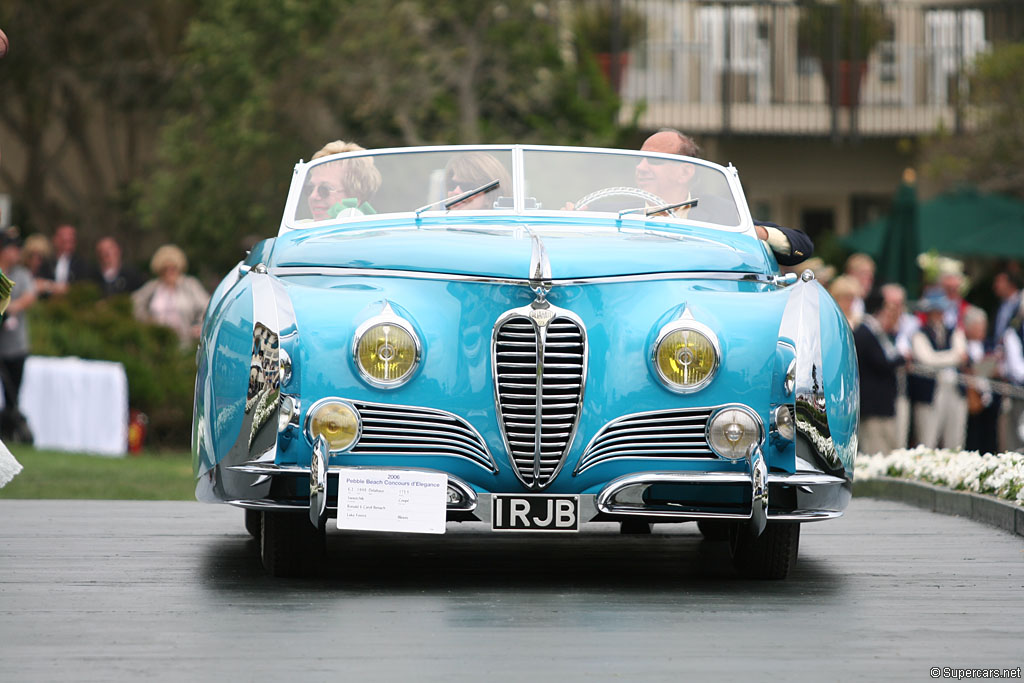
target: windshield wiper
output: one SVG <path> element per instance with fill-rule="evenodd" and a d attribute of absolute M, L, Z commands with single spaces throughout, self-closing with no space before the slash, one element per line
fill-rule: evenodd
<path fill-rule="evenodd" d="M 443 199 L 429 204 L 416 209 L 414 213 L 418 216 L 423 212 L 438 205 L 443 205 L 444 210 L 448 210 L 453 206 L 458 204 L 477 195 L 491 190 L 498 187 L 500 183 L 499 179 L 494 179 L 477 188 L 467 191 L 452 197 Z"/>
<path fill-rule="evenodd" d="M 642 207 L 620 211 L 618 215 L 620 219 L 626 215 L 630 214 L 643 212 L 646 218 L 656 214 L 684 207 L 692 207 L 697 206 L 699 199 L 693 198 L 681 202 L 651 207 Z"/>

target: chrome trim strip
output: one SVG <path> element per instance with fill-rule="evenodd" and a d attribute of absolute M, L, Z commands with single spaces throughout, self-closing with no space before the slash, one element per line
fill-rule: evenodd
<path fill-rule="evenodd" d="M 840 477 L 824 474 L 798 473 L 793 474 L 781 473 L 769 473 L 767 476 L 767 483 L 772 484 L 798 486 L 821 486 L 842 485 L 846 483 L 846 480 Z"/>
<path fill-rule="evenodd" d="M 526 186 L 525 175 L 525 163 L 523 149 L 516 145 L 512 150 L 512 166 L 513 188 L 521 188 L 517 191 L 513 192 L 513 211 L 517 214 L 522 214 L 525 209 L 525 190 Z"/>
<path fill-rule="evenodd" d="M 270 269 L 271 274 L 278 277 L 299 276 L 390 277 L 429 280 L 469 282 L 488 284 L 530 286 L 529 278 L 519 278 L 393 269 L 351 268 L 340 266 L 276 266 Z M 714 280 L 761 283 L 778 286 L 781 278 L 773 274 L 696 271 L 686 272 L 674 271 L 669 272 L 571 278 L 551 279 L 552 286 L 574 286 L 666 280 Z"/>
<path fill-rule="evenodd" d="M 329 457 L 326 439 L 322 435 L 317 438 L 312 451 L 309 481 L 309 516 L 311 524 L 318 529 L 325 528 L 327 497 L 327 462 Z"/>
<path fill-rule="evenodd" d="M 385 299 L 381 312 L 366 320 L 356 328 L 353 338 L 351 350 L 353 363 L 363 381 L 374 387 L 384 389 L 392 389 L 400 387 L 407 383 L 412 378 L 421 362 L 423 351 L 422 343 L 412 324 L 394 312 L 389 302 Z M 408 372 L 399 378 L 382 380 L 372 377 L 361 364 L 358 352 L 359 343 L 368 330 L 377 325 L 386 323 L 400 328 L 412 337 L 415 347 L 415 356 L 414 361 Z"/>
<path fill-rule="evenodd" d="M 773 513 L 769 510 L 768 521 L 777 521 L 808 522 L 829 520 L 843 516 L 843 511 L 813 510 L 796 510 L 785 512 Z"/>

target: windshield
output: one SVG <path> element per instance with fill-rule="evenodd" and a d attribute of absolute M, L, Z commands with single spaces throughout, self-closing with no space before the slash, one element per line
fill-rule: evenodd
<path fill-rule="evenodd" d="M 634 152 L 607 152 L 572 148 L 500 147 L 463 147 L 373 151 L 329 157 L 301 167 L 301 181 L 293 185 L 294 196 L 286 222 L 298 229 L 312 224 L 396 213 L 443 211 L 572 212 L 638 213 L 731 227 L 740 225 L 740 214 L 728 177 L 719 166 L 681 157 Z"/>

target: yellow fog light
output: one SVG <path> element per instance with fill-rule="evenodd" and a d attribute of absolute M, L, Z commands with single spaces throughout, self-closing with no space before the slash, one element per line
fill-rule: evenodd
<path fill-rule="evenodd" d="M 393 388 L 404 384 L 412 375 L 420 359 L 421 349 L 418 339 L 409 322 L 396 317 L 388 306 L 386 313 L 368 321 L 356 331 L 353 353 L 355 362 L 361 374 L 369 384 L 382 388 Z"/>
<path fill-rule="evenodd" d="M 751 446 L 761 442 L 761 421 L 748 408 L 736 406 L 730 406 L 720 410 L 712 416 L 708 423 L 707 432 L 707 440 L 712 449 L 722 457 L 734 460 L 744 458 Z"/>
<path fill-rule="evenodd" d="M 708 327 L 692 321 L 672 323 L 662 330 L 654 347 L 654 364 L 660 379 L 670 390 L 680 393 L 687 393 L 699 390 L 710 382 L 719 364 L 719 351 L 716 337 Z"/>
<path fill-rule="evenodd" d="M 357 441 L 361 433 L 361 422 L 358 412 L 351 404 L 335 399 L 324 399 L 311 406 L 307 418 L 307 431 L 312 442 L 322 435 L 325 439 L 331 452 L 340 452 L 348 449 Z"/>

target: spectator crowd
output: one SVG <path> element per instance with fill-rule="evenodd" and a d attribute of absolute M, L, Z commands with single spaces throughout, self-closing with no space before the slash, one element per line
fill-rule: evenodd
<path fill-rule="evenodd" d="M 871 454 L 920 445 L 932 448 L 963 449 L 994 453 L 1024 449 L 1024 315 L 1021 292 L 1024 281 L 1016 263 L 1003 265 L 992 279 L 991 290 L 998 304 L 990 313 L 964 299 L 967 283 L 961 261 L 925 255 L 931 273 L 919 299 L 908 309 L 907 292 L 901 284 L 875 282 L 875 263 L 866 253 L 849 256 L 842 274 L 814 258 L 799 267 L 811 269 L 836 301 L 851 326 L 860 370 L 860 407 L 859 452 Z"/>
<path fill-rule="evenodd" d="M 165 326 L 175 331 L 183 347 L 196 342 L 209 296 L 199 280 L 186 274 L 188 264 L 184 252 L 175 245 L 165 245 L 157 249 L 150 260 L 151 279 L 147 281 L 137 269 L 123 261 L 121 245 L 111 236 L 102 237 L 95 244 L 95 259 L 86 258 L 79 252 L 77 230 L 73 225 L 63 224 L 56 228 L 51 239 L 39 232 L 22 240 L 16 227 L 0 233 L 0 270 L 15 283 L 11 301 L 0 325 L 0 381 L 3 387 L 4 406 L 0 416 L 0 435 L 4 440 L 31 441 L 32 437 L 19 408 L 18 401 L 25 364 L 31 350 L 27 312 L 40 298 L 63 297 L 75 283 L 92 282 L 103 296 L 130 295 L 134 317 L 139 320 Z"/>

